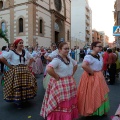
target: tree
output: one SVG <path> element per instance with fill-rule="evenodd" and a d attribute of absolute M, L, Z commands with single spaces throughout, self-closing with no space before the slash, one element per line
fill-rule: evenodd
<path fill-rule="evenodd" d="M 0 38 L 3 38 L 8 44 L 9 42 L 9 41 L 6 36 L 7 34 L 6 35 L 7 31 L 5 31 L 3 32 L 0 28 Z"/>

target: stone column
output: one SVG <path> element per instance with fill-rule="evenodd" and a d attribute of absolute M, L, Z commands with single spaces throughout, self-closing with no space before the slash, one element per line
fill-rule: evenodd
<path fill-rule="evenodd" d="M 35 42 L 33 36 L 34 30 L 34 26 L 33 28 L 34 20 L 33 16 L 34 12 L 33 14 L 34 8 L 34 7 L 33 3 L 29 3 L 31 4 L 28 4 L 28 43 L 30 46 L 34 46 L 34 43 L 36 43 L 36 40 Z"/>
<path fill-rule="evenodd" d="M 15 38 L 14 37 L 14 7 L 11 7 L 10 10 L 10 43 L 13 43 Z M 10 6 L 13 6 L 14 4 L 14 0 L 11 0 Z"/>
<path fill-rule="evenodd" d="M 54 26 L 55 24 L 55 16 L 53 12 L 51 12 L 51 43 L 54 42 L 55 42 L 55 30 Z"/>

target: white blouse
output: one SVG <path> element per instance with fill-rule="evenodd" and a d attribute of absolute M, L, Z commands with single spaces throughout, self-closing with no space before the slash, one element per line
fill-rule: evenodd
<path fill-rule="evenodd" d="M 21 64 L 20 62 L 19 55 L 18 55 L 12 51 L 9 51 L 8 54 L 4 54 L 3 56 L 6 60 L 10 59 L 10 64 L 13 65 L 26 64 L 25 65 L 29 62 L 26 62 L 33 57 L 32 56 L 29 52 L 25 51 L 25 57 L 24 55 L 25 59 L 25 64 L 24 61 L 22 56 L 21 59 Z"/>
<path fill-rule="evenodd" d="M 57 56 L 59 51 L 58 50 L 57 48 L 56 50 L 52 51 L 53 52 L 48 55 L 48 56 L 53 59 L 54 58 Z"/>
<path fill-rule="evenodd" d="M 103 59 L 101 55 L 100 56 L 100 60 L 97 59 L 90 55 L 86 55 L 83 61 L 87 62 L 92 70 L 95 71 L 101 71 L 103 66 Z"/>
<path fill-rule="evenodd" d="M 55 58 L 47 65 L 53 67 L 55 72 L 55 73 L 59 75 L 59 77 L 64 77 L 71 76 L 73 73 L 73 68 L 76 64 L 77 66 L 77 62 L 70 57 L 69 56 L 70 62 L 70 63 L 71 64 L 67 65 L 59 59 L 57 58 Z"/>

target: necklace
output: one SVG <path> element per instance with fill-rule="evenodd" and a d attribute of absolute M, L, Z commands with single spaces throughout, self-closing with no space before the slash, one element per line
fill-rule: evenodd
<path fill-rule="evenodd" d="M 67 57 L 66 56 L 67 62 L 65 62 L 65 60 L 59 55 L 57 55 L 58 60 L 59 59 L 67 65 L 71 64 L 70 63 L 70 59 Z"/>
<path fill-rule="evenodd" d="M 100 58 L 99 54 L 95 55 L 94 55 L 91 53 L 88 54 L 95 58 L 99 60 L 100 62 Z"/>

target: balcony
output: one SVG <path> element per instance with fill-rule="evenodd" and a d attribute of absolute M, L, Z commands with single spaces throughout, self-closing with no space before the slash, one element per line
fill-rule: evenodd
<path fill-rule="evenodd" d="M 86 27 L 86 31 L 90 32 L 88 31 L 90 31 L 90 27 Z"/>
<path fill-rule="evenodd" d="M 114 9 L 116 9 L 117 3 L 117 1 L 115 1 L 114 5 Z"/>
<path fill-rule="evenodd" d="M 90 18 L 90 16 L 89 12 L 86 11 L 86 17 L 89 18 Z"/>
<path fill-rule="evenodd" d="M 89 12 L 90 11 L 89 8 L 88 3 L 86 6 L 86 10 Z"/>
<path fill-rule="evenodd" d="M 88 34 L 86 34 L 86 38 L 89 39 L 90 37 L 90 35 Z"/>
<path fill-rule="evenodd" d="M 89 25 L 90 24 L 90 20 L 86 19 L 86 24 Z"/>

